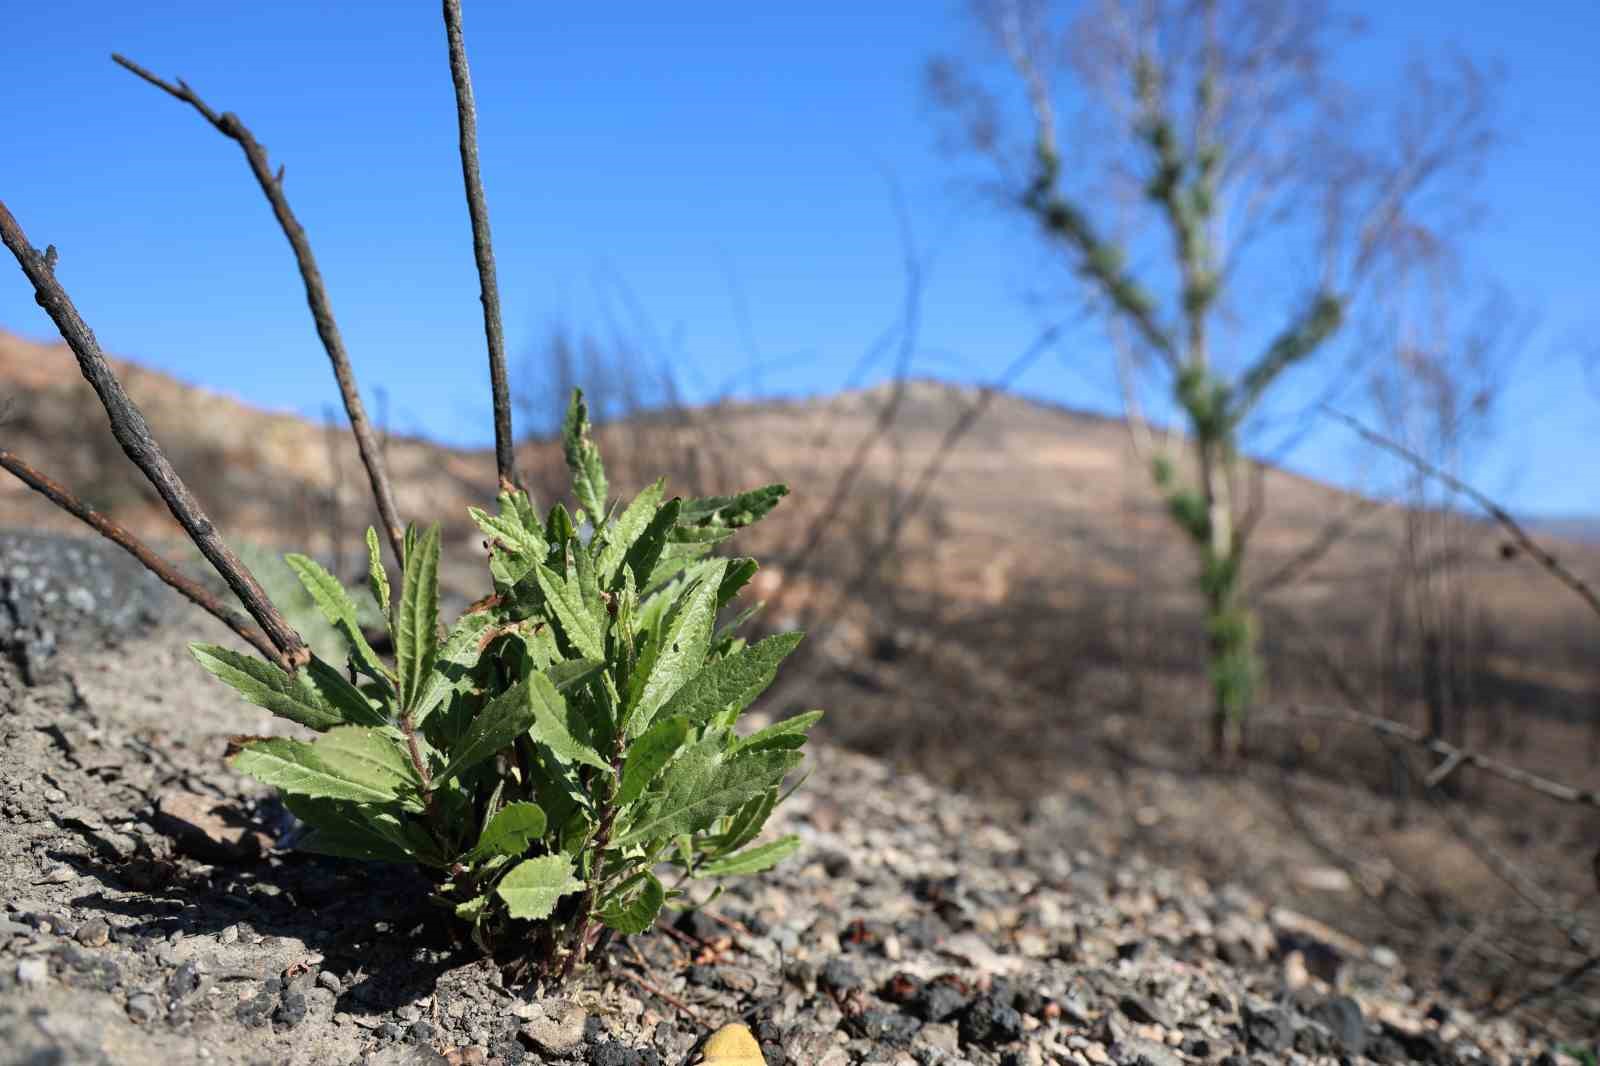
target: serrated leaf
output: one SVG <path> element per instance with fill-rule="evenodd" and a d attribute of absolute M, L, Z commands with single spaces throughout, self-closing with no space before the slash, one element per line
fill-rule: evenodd
<path fill-rule="evenodd" d="M 631 689 L 635 690 L 627 721 L 628 735 L 637 735 L 649 725 L 659 708 L 701 669 L 714 628 L 717 608 L 716 596 L 727 562 L 719 559 L 710 566 L 701 581 L 689 591 L 663 630 L 658 641 L 652 643 L 647 657 L 640 660 Z"/>
<path fill-rule="evenodd" d="M 710 877 L 722 877 L 757 873 L 770 868 L 786 858 L 799 848 L 801 841 L 797 835 L 789 835 L 766 844 L 751 847 L 728 856 L 708 862 L 698 868 L 697 876 Z"/>
<path fill-rule="evenodd" d="M 374 599 L 385 618 L 390 616 L 390 588 L 387 573 L 382 561 L 380 542 L 375 528 L 369 526 L 366 532 L 366 543 L 369 554 L 369 588 Z"/>
<path fill-rule="evenodd" d="M 592 440 L 588 411 L 581 389 L 574 389 L 563 427 L 563 448 L 566 461 L 571 474 L 574 496 L 589 513 L 597 519 L 604 515 L 608 488 L 605 472 L 598 451 Z"/>
<path fill-rule="evenodd" d="M 527 731 L 534 719 L 534 710 L 531 704 L 528 683 L 521 683 L 504 692 L 481 709 L 450 754 L 450 761 L 444 772 L 435 778 L 435 785 L 451 779 L 490 757 L 513 742 L 516 737 Z"/>
<path fill-rule="evenodd" d="M 513 802 L 495 813 L 484 827 L 476 845 L 465 858 L 469 862 L 477 862 L 495 855 L 514 857 L 521 855 L 532 842 L 542 837 L 547 829 L 546 815 L 539 806 L 528 802 Z"/>
<path fill-rule="evenodd" d="M 338 715 L 342 722 L 357 725 L 383 726 L 389 723 L 389 717 L 382 707 L 374 706 L 364 693 L 335 668 L 314 656 L 304 669 L 304 678 Z"/>
<path fill-rule="evenodd" d="M 201 666 L 234 689 L 246 700 L 279 716 L 319 731 L 330 728 L 345 721 L 339 712 L 317 693 L 275 665 L 259 658 L 214 645 L 192 643 L 189 650 Z"/>
<path fill-rule="evenodd" d="M 438 565 L 440 546 L 439 525 L 430 526 L 409 548 L 404 572 L 401 598 L 397 607 L 394 634 L 400 705 L 402 712 L 413 713 L 434 665 L 438 649 Z"/>
<path fill-rule="evenodd" d="M 732 600 L 757 572 L 758 566 L 755 560 L 747 558 L 730 559 L 718 590 L 717 605 L 719 609 Z"/>
<path fill-rule="evenodd" d="M 571 733 L 568 723 L 568 709 L 564 699 L 548 676 L 535 670 L 526 682 L 532 718 L 528 731 L 533 740 L 544 745 L 566 762 L 580 762 L 610 773 L 612 768 L 601 755 Z"/>
<path fill-rule="evenodd" d="M 543 555 L 546 549 L 542 531 L 528 529 L 517 512 L 507 513 L 503 505 L 499 515 L 492 515 L 477 507 L 468 507 L 468 514 L 491 541 L 500 541 L 510 549 L 535 555 Z"/>
<path fill-rule="evenodd" d="M 283 803 L 294 815 L 310 827 L 312 832 L 297 843 L 297 849 L 322 854 L 368 861 L 410 862 L 427 860 L 426 855 L 407 845 L 401 822 L 392 812 L 346 801 L 287 794 Z"/>
<path fill-rule="evenodd" d="M 468 673 L 478 660 L 480 647 L 487 633 L 496 623 L 488 613 L 470 613 L 462 616 L 451 628 L 435 656 L 433 668 L 421 687 L 412 710 L 413 722 L 418 726 L 453 692 L 466 686 Z"/>
<path fill-rule="evenodd" d="M 811 711 L 787 718 L 743 738 L 735 740 L 729 749 L 730 754 L 747 751 L 791 749 L 799 748 L 805 744 L 807 731 L 823 716 L 823 711 Z"/>
<path fill-rule="evenodd" d="M 751 525 L 770 512 L 789 491 L 785 484 L 773 484 L 732 496 L 699 498 L 686 501 L 680 523 L 695 526 L 719 526 L 736 529 Z"/>
<path fill-rule="evenodd" d="M 390 799 L 398 798 L 402 792 L 413 792 L 420 787 L 420 779 L 406 752 L 399 747 L 397 741 L 374 729 L 358 726 L 339 726 L 322 735 L 312 745 L 312 751 L 326 768 L 346 779 L 386 793 Z"/>
<path fill-rule="evenodd" d="M 723 855 L 736 851 L 752 841 L 758 836 L 780 799 L 778 787 L 774 787 L 741 807 L 730 816 L 721 833 L 706 842 L 716 854 Z"/>
<path fill-rule="evenodd" d="M 547 675 L 559 691 L 564 691 L 588 679 L 605 665 L 601 660 L 566 660 L 555 662 L 544 668 L 543 672 Z"/>
<path fill-rule="evenodd" d="M 640 492 L 605 533 L 605 543 L 596 561 L 596 568 L 601 582 L 609 588 L 626 560 L 627 553 L 647 530 L 660 508 L 665 488 L 665 479 L 660 479 Z"/>
<path fill-rule="evenodd" d="M 392 790 L 349 779 L 325 764 L 310 744 L 285 738 L 270 738 L 251 742 L 231 758 L 230 764 L 237 770 L 286 792 L 312 797 L 352 800 L 370 803 L 387 803 L 395 798 Z"/>
<path fill-rule="evenodd" d="M 597 912 L 602 923 L 620 933 L 627 935 L 639 935 L 650 928 L 665 901 L 665 888 L 653 874 L 646 871 L 637 892 L 633 893 L 624 901 L 619 894 L 606 901 Z"/>
<path fill-rule="evenodd" d="M 662 554 L 668 543 L 672 531 L 677 525 L 681 509 L 681 501 L 675 498 L 661 506 L 625 554 L 624 563 L 633 573 L 636 586 L 641 589 L 648 587 Z"/>
<path fill-rule="evenodd" d="M 628 746 L 619 790 L 615 801 L 618 806 L 624 807 L 636 801 L 687 740 L 690 732 L 690 723 L 684 719 L 673 717 L 657 721 Z"/>
<path fill-rule="evenodd" d="M 787 772 L 801 761 L 800 753 L 784 751 L 751 753 L 726 760 L 719 755 L 699 755 L 692 751 L 674 761 L 667 771 L 662 792 L 635 817 L 614 845 L 620 847 L 636 842 L 703 831 L 719 817 L 734 810 L 779 783 Z"/>
<path fill-rule="evenodd" d="M 803 639 L 803 633 L 793 632 L 770 637 L 707 666 L 679 688 L 660 710 L 663 716 L 682 716 L 695 725 L 710 722 L 729 714 L 736 717 L 770 686 L 781 663 Z"/>
<path fill-rule="evenodd" d="M 537 579 L 551 612 L 570 644 L 586 659 L 604 660 L 605 656 L 603 635 L 599 623 L 591 613 L 575 583 L 570 583 L 542 563 L 536 566 Z"/>
<path fill-rule="evenodd" d="M 490 899 L 487 894 L 483 894 L 455 906 L 454 913 L 457 918 L 470 923 L 476 923 L 482 915 Z"/>
<path fill-rule="evenodd" d="M 360 627 L 356 605 L 337 578 L 308 556 L 292 553 L 284 556 L 284 561 L 295 573 L 325 618 L 343 634 L 358 669 L 374 679 L 387 683 L 392 676 L 367 641 Z"/>
<path fill-rule="evenodd" d="M 526 860 L 514 867 L 502 878 L 495 891 L 506 904 L 511 918 L 536 920 L 549 917 L 561 897 L 583 889 L 586 883 L 573 876 L 571 860 L 567 855 L 553 854 Z"/>

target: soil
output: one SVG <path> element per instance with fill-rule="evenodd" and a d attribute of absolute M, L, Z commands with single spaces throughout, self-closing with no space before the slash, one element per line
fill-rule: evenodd
<path fill-rule="evenodd" d="M 497 969 L 457 942 L 407 870 L 320 858 L 293 851 L 294 824 L 273 797 L 223 764 L 229 735 L 290 729 L 208 681 L 186 655 L 188 640 L 228 641 L 223 629 L 124 566 L 109 546 L 32 537 L 0 540 L 9 659 L 0 672 L 0 1062 L 33 1064 L 316 1063 L 579 1063 L 632 1066 L 688 1062 L 710 1027 L 741 1019 L 754 1029 L 769 1065 L 1032 1066 L 1105 1063 L 1557 1062 L 1552 1041 L 1513 1018 L 1485 1018 L 1409 973 L 1397 956 L 1228 884 L 1215 885 L 1106 848 L 1107 810 L 1082 792 L 1044 795 L 1020 813 L 951 792 L 881 761 L 821 744 L 809 759 L 814 773 L 777 818 L 805 846 L 781 869 L 733 883 L 707 907 L 681 913 L 648 935 L 614 943 L 603 963 L 562 988 L 508 987 Z"/>

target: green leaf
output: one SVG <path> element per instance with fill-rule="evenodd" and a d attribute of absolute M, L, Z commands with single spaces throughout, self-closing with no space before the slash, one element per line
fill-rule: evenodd
<path fill-rule="evenodd" d="M 545 596 L 549 607 L 567 640 L 584 658 L 601 660 L 605 658 L 603 634 L 598 621 L 590 612 L 575 582 L 569 582 L 542 564 L 538 564 L 536 570 L 539 585 Z"/>
<path fill-rule="evenodd" d="M 564 691 L 586 680 L 605 665 L 603 661 L 582 659 L 583 660 L 567 660 L 555 662 L 542 670 L 559 691 Z"/>
<path fill-rule="evenodd" d="M 786 858 L 799 848 L 801 841 L 797 835 L 789 835 L 769 843 L 745 849 L 729 856 L 708 862 L 698 868 L 697 875 L 705 877 L 723 877 L 756 873 L 772 867 Z"/>
<path fill-rule="evenodd" d="M 720 856 L 736 851 L 752 841 L 758 836 L 780 799 L 778 787 L 774 787 L 741 807 L 730 816 L 722 832 L 706 841 L 713 853 Z"/>
<path fill-rule="evenodd" d="M 394 790 L 362 781 L 352 780 L 325 764 L 311 744 L 285 738 L 270 738 L 251 742 L 231 758 L 230 764 L 237 770 L 286 792 L 313 797 L 354 800 L 370 803 L 387 803 L 395 798 Z"/>
<path fill-rule="evenodd" d="M 627 721 L 628 735 L 637 735 L 649 725 L 659 708 L 702 668 L 716 619 L 716 596 L 727 561 L 718 560 L 708 568 L 705 576 L 682 600 L 660 636 L 640 662 L 631 686 L 635 691 Z"/>
<path fill-rule="evenodd" d="M 598 451 L 591 438 L 591 425 L 581 389 L 574 389 L 563 427 L 563 450 L 572 478 L 574 496 L 597 522 L 604 516 L 608 488 L 605 472 Z"/>
<path fill-rule="evenodd" d="M 665 888 L 653 874 L 646 871 L 637 893 L 631 894 L 625 903 L 620 892 L 613 896 L 602 905 L 597 915 L 605 925 L 625 935 L 639 935 L 650 928 L 665 901 Z"/>
<path fill-rule="evenodd" d="M 690 526 L 718 526 L 736 529 L 751 525 L 770 512 L 789 491 L 785 484 L 773 484 L 733 496 L 711 497 L 689 500 L 684 505 L 680 524 Z"/>
<path fill-rule="evenodd" d="M 390 612 L 390 588 L 386 570 L 382 562 L 380 542 L 376 529 L 369 525 L 366 535 L 366 542 L 369 554 L 369 585 L 371 593 L 383 615 L 387 618 Z"/>
<path fill-rule="evenodd" d="M 328 622 L 340 630 L 359 669 L 372 678 L 387 683 L 392 676 L 368 643 L 359 625 L 357 607 L 338 579 L 309 557 L 292 553 L 284 556 L 284 561 L 296 574 Z"/>
<path fill-rule="evenodd" d="M 635 817 L 621 836 L 612 842 L 619 847 L 645 840 L 699 832 L 709 827 L 717 818 L 737 808 L 781 782 L 784 775 L 801 761 L 800 753 L 785 751 L 754 752 L 725 760 L 719 755 L 693 750 L 679 757 L 669 767 L 662 792 Z"/>
<path fill-rule="evenodd" d="M 249 702 L 266 709 L 279 716 L 319 731 L 341 724 L 346 719 L 318 693 L 273 664 L 259 658 L 214 645 L 193 643 L 189 646 L 192 655 L 204 668 L 234 689 Z"/>
<path fill-rule="evenodd" d="M 475 924 L 482 915 L 489 901 L 488 894 L 483 894 L 455 906 L 454 913 L 457 918 L 467 922 Z"/>
<path fill-rule="evenodd" d="M 727 725 L 770 686 L 781 663 L 803 639 L 803 633 L 793 632 L 770 637 L 707 666 L 679 688 L 660 710 L 663 716 L 682 716 L 695 725 L 724 719 Z"/>
<path fill-rule="evenodd" d="M 641 590 L 648 586 L 671 534 L 678 522 L 681 509 L 681 501 L 675 498 L 662 505 L 626 552 L 624 564 L 633 572 L 635 583 Z"/>
<path fill-rule="evenodd" d="M 566 762 L 580 762 L 610 773 L 612 768 L 600 754 L 574 736 L 569 729 L 567 704 L 549 677 L 535 670 L 526 682 L 531 711 L 532 721 L 528 731 L 533 740 L 544 745 Z"/>
<path fill-rule="evenodd" d="M 401 710 L 408 713 L 414 711 L 433 667 L 438 648 L 438 566 L 440 547 L 439 525 L 434 524 L 409 549 L 403 577 L 402 595 L 397 608 L 394 638 Z"/>
<path fill-rule="evenodd" d="M 449 631 L 443 644 L 436 653 L 432 669 L 422 684 L 412 711 L 413 721 L 418 727 L 452 692 L 464 690 L 469 684 L 468 673 L 476 664 L 486 635 L 495 625 L 495 619 L 485 611 L 462 615 Z"/>
<path fill-rule="evenodd" d="M 819 710 L 795 715 L 775 723 L 746 737 L 735 740 L 729 749 L 729 754 L 751 751 L 796 749 L 804 745 L 810 728 L 823 717 L 823 712 Z"/>
<path fill-rule="evenodd" d="M 451 759 L 444 772 L 435 778 L 435 786 L 486 760 L 510 744 L 534 722 L 535 712 L 530 700 L 530 689 L 528 683 L 520 683 L 497 697 L 481 709 L 451 753 Z"/>
<path fill-rule="evenodd" d="M 366 861 L 411 862 L 429 861 L 425 854 L 408 845 L 402 823 L 392 812 L 347 801 L 286 794 L 283 804 L 313 831 L 296 844 L 298 850 Z"/>
<path fill-rule="evenodd" d="M 392 799 L 404 792 L 415 793 L 420 787 L 420 780 L 407 752 L 400 747 L 400 742 L 375 729 L 358 726 L 339 726 L 322 735 L 312 745 L 312 751 L 326 768 L 346 779 L 387 793 Z"/>
<path fill-rule="evenodd" d="M 467 862 L 476 862 L 497 855 L 513 857 L 521 855 L 530 844 L 543 836 L 548 825 L 544 811 L 536 804 L 525 802 L 514 802 L 499 810 L 484 827 L 476 845 L 466 857 Z"/>
<path fill-rule="evenodd" d="M 627 553 L 647 530 L 660 509 L 665 487 L 665 479 L 660 479 L 639 493 L 612 525 L 605 531 L 605 543 L 596 561 L 596 568 L 601 582 L 609 588 L 626 559 Z"/>
<path fill-rule="evenodd" d="M 684 719 L 674 717 L 659 720 L 628 746 L 619 790 L 615 801 L 618 806 L 624 807 L 636 801 L 687 740 L 690 732 L 690 723 Z"/>
<path fill-rule="evenodd" d="M 586 883 L 573 876 L 570 858 L 566 855 L 554 854 L 526 860 L 516 866 L 502 878 L 495 891 L 507 905 L 508 911 L 512 918 L 536 920 L 549 917 L 561 897 L 583 889 Z"/>
<path fill-rule="evenodd" d="M 389 715 L 382 707 L 374 706 L 364 693 L 336 669 L 319 658 L 313 657 L 304 669 L 304 678 L 339 716 L 342 722 L 358 725 L 382 726 L 389 724 Z"/>
<path fill-rule="evenodd" d="M 468 507 L 469 516 L 492 541 L 499 541 L 506 547 L 517 552 L 541 556 L 546 552 L 546 546 L 541 530 L 536 526 L 531 530 L 525 524 L 521 515 L 514 510 L 508 512 L 502 499 L 501 514 L 492 515 L 476 507 Z"/>

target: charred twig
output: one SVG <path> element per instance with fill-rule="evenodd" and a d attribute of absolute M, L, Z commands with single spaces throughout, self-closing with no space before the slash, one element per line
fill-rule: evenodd
<path fill-rule="evenodd" d="M 269 659 L 278 660 L 280 654 L 262 630 L 251 624 L 248 618 L 222 603 L 204 587 L 178 570 L 175 565 L 155 552 L 124 527 L 89 505 L 66 488 L 29 464 L 14 453 L 0 447 L 0 464 L 28 486 L 124 549 L 164 582 L 227 626 Z"/>
<path fill-rule="evenodd" d="M 1600 792 L 1576 788 L 1504 763 L 1478 753 L 1465 750 L 1424 732 L 1391 720 L 1350 710 L 1289 706 L 1285 712 L 1291 717 L 1335 721 L 1368 729 L 1383 736 L 1395 738 L 1425 749 L 1447 761 L 1472 766 L 1552 799 L 1600 809 Z"/>
<path fill-rule="evenodd" d="M 328 299 L 324 283 L 305 232 L 291 210 L 282 189 L 282 168 L 274 175 L 265 150 L 235 114 L 215 112 L 181 79 L 172 85 L 124 56 L 114 54 L 112 60 L 142 79 L 195 108 L 216 130 L 239 144 L 294 253 L 315 325 L 332 367 L 371 486 L 378 512 L 396 562 L 403 562 L 403 530 L 384 461 L 363 406 L 348 357 Z"/>
<path fill-rule="evenodd" d="M 708 1030 L 712 1028 L 693 1007 L 680 998 L 655 985 L 643 977 L 628 970 L 620 970 L 620 976 L 650 994 L 669 1004 L 703 1029 Z"/>
<path fill-rule="evenodd" d="M 1331 408 L 1323 407 L 1325 413 L 1345 424 L 1365 440 L 1397 456 L 1454 492 L 1467 497 L 1492 517 L 1511 537 L 1514 543 L 1550 574 L 1580 597 L 1596 615 L 1600 615 L 1600 595 L 1531 537 L 1507 511 L 1486 495 L 1439 468 L 1405 446 L 1364 425 L 1353 417 Z"/>
<path fill-rule="evenodd" d="M 311 652 L 301 637 L 276 610 L 255 578 L 222 539 L 155 440 L 142 413 L 127 394 L 108 363 L 94 335 L 55 276 L 56 251 L 52 245 L 42 253 L 32 246 L 10 211 L 0 201 L 0 236 L 34 287 L 36 300 L 43 307 L 76 357 L 83 375 L 94 389 L 108 415 L 110 427 L 121 448 L 150 481 L 193 542 L 212 564 L 261 627 L 275 651 L 274 658 L 291 671 L 309 661 Z"/>
<path fill-rule="evenodd" d="M 476 111 L 463 35 L 460 0 L 443 0 L 443 15 L 447 33 L 450 68 L 456 96 L 460 152 L 467 201 L 471 221 L 488 353 L 495 427 L 497 470 L 502 491 L 517 487 L 517 481 L 502 320 L 487 206 L 480 172 Z"/>

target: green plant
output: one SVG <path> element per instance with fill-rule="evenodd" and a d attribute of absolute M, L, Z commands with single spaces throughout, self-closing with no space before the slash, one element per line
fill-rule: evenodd
<path fill-rule="evenodd" d="M 438 528 L 405 531 L 401 587 L 392 592 L 375 530 L 369 530 L 370 594 L 386 620 L 395 651 L 392 665 L 373 651 L 357 623 L 357 602 L 328 571 L 302 555 L 286 559 L 348 649 L 348 676 L 316 656 L 296 676 L 265 660 L 212 645 L 193 645 L 199 663 L 250 701 L 321 734 L 312 742 L 280 737 L 250 739 L 231 756 L 232 766 L 282 790 L 288 808 L 313 828 L 303 847 L 335 856 L 419 864 L 436 882 L 435 900 L 470 925 L 474 940 L 487 951 L 507 949 L 550 974 L 565 974 L 591 951 L 602 927 L 631 935 L 649 928 L 662 906 L 684 895 L 685 881 L 757 872 L 778 863 L 799 844 L 793 836 L 755 844 L 819 712 L 800 715 L 742 737 L 734 729 L 741 712 L 766 689 L 801 635 L 784 633 L 748 646 L 716 617 L 757 570 L 754 560 L 713 556 L 711 548 L 770 511 L 788 491 L 781 484 L 730 497 L 667 500 L 659 480 L 622 509 L 608 505 L 606 477 L 581 398 L 575 391 L 563 432 L 577 510 L 556 502 L 541 521 L 525 491 L 501 491 L 498 514 L 470 511 L 486 535 L 494 593 L 470 607 L 441 637 L 438 622 Z M 676 868 L 679 880 L 669 889 L 657 876 L 662 867 Z"/>

